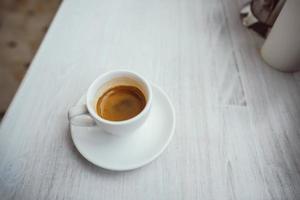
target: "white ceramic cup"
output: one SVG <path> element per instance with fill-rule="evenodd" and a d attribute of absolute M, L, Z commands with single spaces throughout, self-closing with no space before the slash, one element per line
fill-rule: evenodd
<path fill-rule="evenodd" d="M 141 76 L 135 73 L 128 71 L 120 70 L 108 72 L 100 76 L 92 83 L 88 89 L 86 97 L 86 104 L 82 105 L 77 105 L 73 107 L 69 110 L 68 117 L 71 124 L 77 126 L 99 126 L 105 131 L 112 134 L 117 135 L 125 135 L 132 132 L 138 128 L 143 124 L 147 117 L 150 111 L 152 99 L 152 92 L 151 87 L 147 80 Z M 139 114 L 134 117 L 127 120 L 119 121 L 113 121 L 107 120 L 103 118 L 98 115 L 96 109 L 96 105 L 98 100 L 107 90 L 111 88 L 120 85 L 134 86 L 142 91 L 145 96 L 146 100 L 146 106 Z"/>

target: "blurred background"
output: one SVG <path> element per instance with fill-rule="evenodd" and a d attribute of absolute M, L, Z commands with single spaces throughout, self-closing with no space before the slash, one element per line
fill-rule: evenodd
<path fill-rule="evenodd" d="M 0 0 L 0 95 L 0 119 L 2 118 L 30 64 L 42 40 L 45 35 L 52 20 L 62 0 Z"/>

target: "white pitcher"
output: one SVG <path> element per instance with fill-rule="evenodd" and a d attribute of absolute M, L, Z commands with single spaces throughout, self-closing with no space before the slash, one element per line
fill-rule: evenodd
<path fill-rule="evenodd" d="M 281 71 L 288 72 L 294 72 L 300 70 L 300 0 L 287 0 L 274 25 L 263 46 L 261 50 L 262 57 L 268 64 L 277 69 Z"/>

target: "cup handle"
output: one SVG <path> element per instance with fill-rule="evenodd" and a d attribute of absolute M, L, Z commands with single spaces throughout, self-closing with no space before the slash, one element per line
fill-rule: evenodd
<path fill-rule="evenodd" d="M 84 103 L 84 105 L 77 105 L 73 107 L 70 108 L 68 113 L 68 117 L 70 124 L 76 126 L 80 126 L 91 127 L 96 125 L 95 121 L 94 120 L 90 115 L 88 111 L 87 107 Z"/>

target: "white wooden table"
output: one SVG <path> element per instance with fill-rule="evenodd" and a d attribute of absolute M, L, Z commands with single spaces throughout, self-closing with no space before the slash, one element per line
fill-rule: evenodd
<path fill-rule="evenodd" d="M 29 199 L 103 199 L 107 200 L 122 199 L 164 200 L 189 199 L 250 199 L 300 199 L 300 75 L 286 74 L 276 71 L 264 64 L 260 57 L 259 50 L 263 41 L 255 34 L 241 26 L 238 12 L 243 3 L 233 0 L 150 0 L 66 0 L 62 4 L 24 80 L 2 122 L 0 137 L 0 199 Z M 177 120 L 175 136 L 167 149 L 157 160 L 142 168 L 127 172 L 110 172 L 90 164 L 76 150 L 71 140 L 67 118 L 68 108 L 72 106 L 96 77 L 106 71 L 121 68 L 136 71 L 163 88 L 169 95 L 176 109 Z"/>

